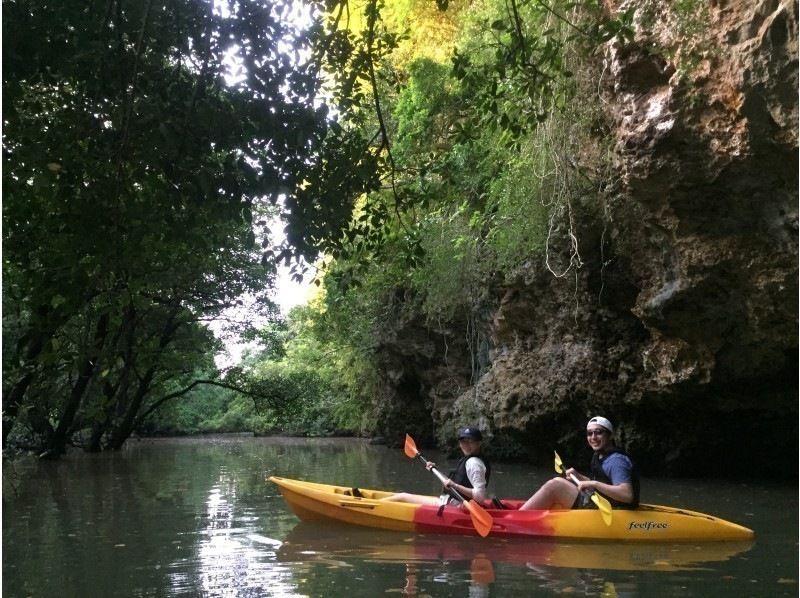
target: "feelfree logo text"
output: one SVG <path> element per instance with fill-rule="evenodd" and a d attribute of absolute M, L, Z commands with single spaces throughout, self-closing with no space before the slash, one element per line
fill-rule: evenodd
<path fill-rule="evenodd" d="M 667 529 L 670 525 L 667 523 L 661 523 L 649 521 L 643 522 L 636 522 L 634 521 L 629 523 L 628 529 L 630 530 L 639 529 L 647 531 L 657 529 Z"/>

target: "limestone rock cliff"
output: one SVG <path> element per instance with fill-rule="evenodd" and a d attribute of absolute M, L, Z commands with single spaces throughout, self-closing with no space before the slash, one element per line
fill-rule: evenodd
<path fill-rule="evenodd" d="M 633 43 L 610 42 L 604 50 L 602 101 L 614 140 L 613 187 L 608 190 L 605 223 L 584 224 L 580 238 L 583 265 L 574 277 L 560 279 L 536 262 L 501 283 L 487 283 L 487 313 L 480 324 L 488 347 L 475 384 L 475 353 L 456 341 L 454 329 L 430 330 L 414 320 L 400 325 L 395 338 L 384 343 L 386 403 L 414 414 L 419 434 L 445 444 L 460 423 L 471 421 L 485 428 L 493 454 L 548 461 L 554 446 L 577 455 L 586 450 L 581 428 L 590 414 L 604 414 L 618 424 L 620 444 L 638 455 L 645 472 L 734 474 L 739 471 L 796 475 L 798 360 L 798 123 L 797 2 L 790 0 L 719 0 L 702 3 L 702 14 L 677 15 L 669 2 L 632 0 L 606 3 L 610 13 L 625 10 L 631 1 L 638 6 Z M 400 414 L 384 413 L 385 433 L 391 438 Z"/>

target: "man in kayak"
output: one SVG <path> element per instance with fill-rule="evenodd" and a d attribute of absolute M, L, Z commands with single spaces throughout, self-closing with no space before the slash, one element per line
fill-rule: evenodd
<path fill-rule="evenodd" d="M 490 475 L 491 467 L 488 461 L 480 452 L 482 440 L 482 433 L 478 428 L 470 426 L 459 429 L 458 436 L 458 443 L 463 456 L 449 475 L 445 487 L 445 494 L 450 487 L 465 498 L 480 502 L 486 498 L 486 488 Z M 400 493 L 381 499 L 387 501 L 407 502 L 416 504 L 435 505 L 440 504 L 441 498 L 408 493 Z M 428 461 L 426 466 L 429 470 L 435 466 L 434 462 Z M 459 502 L 454 497 L 448 496 L 448 501 Z"/>
<path fill-rule="evenodd" d="M 584 476 L 571 468 L 566 471 L 566 477 L 553 478 L 546 483 L 520 507 L 521 510 L 544 509 L 588 509 L 597 508 L 590 498 L 595 491 L 607 498 L 615 508 L 630 509 L 636 508 L 639 503 L 639 477 L 631 458 L 624 452 L 616 448 L 613 437 L 614 429 L 610 421 L 604 417 L 597 416 L 590 419 L 586 429 L 587 441 L 594 452 L 591 462 L 591 477 Z M 569 479 L 572 473 L 579 479 L 577 485 Z"/>

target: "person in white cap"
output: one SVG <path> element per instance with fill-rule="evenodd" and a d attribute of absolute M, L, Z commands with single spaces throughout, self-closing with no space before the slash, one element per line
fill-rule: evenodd
<path fill-rule="evenodd" d="M 566 477 L 556 477 L 547 482 L 521 506 L 520 510 L 544 509 L 597 508 L 590 498 L 591 494 L 595 491 L 606 497 L 615 508 L 636 508 L 639 503 L 639 477 L 635 466 L 629 455 L 615 447 L 613 438 L 614 428 L 610 421 L 604 417 L 596 416 L 589 420 L 586 430 L 587 442 L 594 451 L 590 467 L 591 477 L 586 476 L 571 468 L 566 471 Z M 569 478 L 572 473 L 580 480 L 576 486 Z"/>
<path fill-rule="evenodd" d="M 455 498 L 446 493 L 451 487 L 462 496 L 479 502 L 486 499 L 486 489 L 491 471 L 491 466 L 488 460 L 481 453 L 482 433 L 477 427 L 468 426 L 460 429 L 458 433 L 458 443 L 463 456 L 450 473 L 444 488 L 445 494 L 440 498 L 408 493 L 400 493 L 381 499 L 387 501 L 407 502 L 418 504 L 438 504 L 451 501 L 458 502 Z M 426 465 L 428 469 L 434 467 L 435 463 L 428 461 Z"/>

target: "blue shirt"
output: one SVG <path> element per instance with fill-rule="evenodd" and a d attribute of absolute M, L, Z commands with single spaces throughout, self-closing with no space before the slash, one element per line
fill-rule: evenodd
<path fill-rule="evenodd" d="M 624 483 L 633 483 L 632 474 L 633 464 L 629 458 L 625 455 L 617 452 L 604 457 L 601 462 L 603 471 L 611 481 L 612 486 Z"/>

